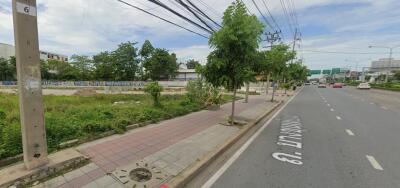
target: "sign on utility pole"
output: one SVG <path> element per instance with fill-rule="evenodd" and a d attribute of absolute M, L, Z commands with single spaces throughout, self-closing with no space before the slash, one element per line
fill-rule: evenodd
<path fill-rule="evenodd" d="M 24 162 L 27 169 L 32 169 L 47 164 L 48 160 L 47 155 L 47 150 L 46 135 L 44 121 L 44 114 L 42 94 L 39 49 L 38 36 L 36 0 L 12 0 L 15 44 L 15 48 L 17 65 L 17 71 L 19 98 L 22 137 Z"/>

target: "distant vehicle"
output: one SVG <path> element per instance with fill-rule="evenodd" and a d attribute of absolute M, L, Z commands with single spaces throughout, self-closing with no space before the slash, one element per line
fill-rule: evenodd
<path fill-rule="evenodd" d="M 334 83 L 332 87 L 335 88 L 342 88 L 343 86 L 343 84 L 341 83 Z"/>
<path fill-rule="evenodd" d="M 315 81 L 311 81 L 312 86 L 313 85 L 317 85 L 317 82 Z"/>
<path fill-rule="evenodd" d="M 318 88 L 326 88 L 326 84 L 322 83 L 319 83 L 318 86 Z"/>
<path fill-rule="evenodd" d="M 311 85 L 310 82 L 306 82 L 305 85 Z"/>
<path fill-rule="evenodd" d="M 371 85 L 370 87 L 369 83 L 361 83 L 356 87 L 359 89 L 371 89 Z"/>

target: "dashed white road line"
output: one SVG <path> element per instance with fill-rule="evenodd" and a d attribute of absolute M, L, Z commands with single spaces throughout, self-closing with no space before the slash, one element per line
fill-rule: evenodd
<path fill-rule="evenodd" d="M 327 106 L 330 107 L 331 106 L 328 102 Z"/>
<path fill-rule="evenodd" d="M 376 103 L 370 102 L 371 106 L 372 105 Z"/>
<path fill-rule="evenodd" d="M 347 134 L 351 136 L 352 136 L 356 135 L 349 129 L 346 129 Z"/>
<path fill-rule="evenodd" d="M 389 109 L 385 106 L 381 106 L 382 109 L 386 110 Z"/>
<path fill-rule="evenodd" d="M 298 92 L 291 98 L 277 111 L 273 114 L 271 118 L 267 120 L 267 121 L 262 127 L 257 130 L 257 132 L 250 137 L 226 162 L 207 182 L 200 187 L 203 188 L 210 188 L 219 178 L 239 157 L 250 145 L 261 133 L 280 113 L 300 92 L 302 89 Z"/>
<path fill-rule="evenodd" d="M 335 117 L 339 120 L 343 119 L 339 116 L 337 116 Z"/>
<path fill-rule="evenodd" d="M 332 108 L 329 110 L 333 112 L 335 110 Z"/>
<path fill-rule="evenodd" d="M 374 168 L 378 170 L 381 170 L 382 172 L 383 168 L 382 167 L 373 156 L 367 155 L 366 156 L 366 157 Z"/>

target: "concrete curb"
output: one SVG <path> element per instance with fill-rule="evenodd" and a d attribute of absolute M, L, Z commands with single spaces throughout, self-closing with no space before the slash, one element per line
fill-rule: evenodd
<path fill-rule="evenodd" d="M 221 155 L 241 138 L 259 122 L 278 108 L 283 102 L 284 101 L 279 101 L 278 103 L 274 105 L 271 109 L 260 116 L 254 121 L 251 122 L 246 126 L 242 129 L 240 131 L 238 134 L 230 138 L 221 145 L 215 150 L 209 153 L 199 161 L 194 164 L 192 165 L 194 166 L 189 167 L 172 179 L 166 183 L 164 184 L 168 187 L 175 188 L 184 188 L 187 183 L 195 176 L 198 174 L 205 168 L 213 161 L 218 157 Z"/>

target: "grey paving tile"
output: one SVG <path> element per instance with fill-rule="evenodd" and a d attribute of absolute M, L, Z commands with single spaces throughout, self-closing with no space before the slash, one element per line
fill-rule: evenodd
<path fill-rule="evenodd" d="M 183 169 L 176 165 L 170 164 L 164 168 L 162 169 L 165 171 L 170 174 L 175 176 L 183 170 Z"/>
<path fill-rule="evenodd" d="M 66 180 L 69 181 L 73 180 L 74 179 L 83 175 L 85 174 L 79 169 L 75 169 L 77 170 L 74 170 L 63 175 Z"/>
<path fill-rule="evenodd" d="M 91 182 L 88 184 L 87 184 L 81 188 L 99 188 L 100 186 L 94 181 L 92 182 Z"/>
<path fill-rule="evenodd" d="M 62 176 L 58 176 L 56 177 L 51 179 L 45 182 L 44 183 L 46 188 L 50 188 L 57 187 L 65 183 L 66 183 L 66 179 Z"/>
<path fill-rule="evenodd" d="M 168 165 L 169 165 L 167 162 L 161 159 L 161 160 L 156 161 L 152 164 L 155 166 L 162 169 L 163 168 L 167 166 Z"/>
<path fill-rule="evenodd" d="M 108 186 L 117 182 L 116 180 L 115 180 L 111 177 L 107 175 L 102 177 L 101 177 L 95 180 L 96 184 L 100 186 L 100 187 L 104 187 Z"/>
<path fill-rule="evenodd" d="M 80 168 L 81 171 L 85 173 L 87 173 L 98 168 L 99 168 L 95 163 L 91 163 L 89 164 L 84 166 Z"/>

